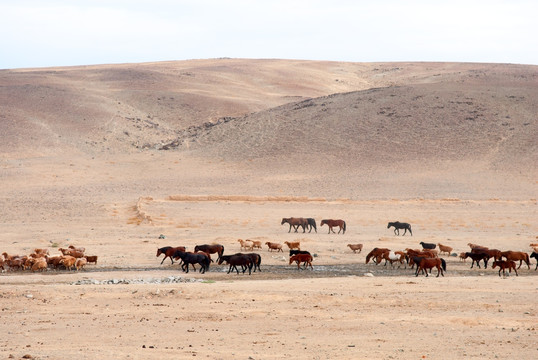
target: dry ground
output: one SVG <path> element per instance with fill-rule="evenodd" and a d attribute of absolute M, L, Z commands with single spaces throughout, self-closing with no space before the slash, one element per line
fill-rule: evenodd
<path fill-rule="evenodd" d="M 0 274 L 0 357 L 48 359 L 148 359 L 205 357 L 210 359 L 345 358 L 417 359 L 506 358 L 533 359 L 538 356 L 536 299 L 538 271 L 521 266 L 518 276 L 500 277 L 494 269 L 470 269 L 470 264 L 446 256 L 448 267 L 445 277 L 415 277 L 412 270 L 364 263 L 366 254 L 375 246 L 394 249 L 417 248 L 420 241 L 452 245 L 454 252 L 467 251 L 469 241 L 500 249 L 530 251 L 529 243 L 538 242 L 537 212 L 536 67 L 501 64 L 455 64 L 409 63 L 361 64 L 265 60 L 219 59 L 183 62 L 0 71 L 0 183 L 0 252 L 27 254 L 35 248 L 48 248 L 53 254 L 71 244 L 86 247 L 88 255 L 99 255 L 99 262 L 79 272 L 51 271 L 39 274 L 6 271 Z M 315 253 L 314 270 L 298 270 L 286 262 L 287 254 L 262 251 L 262 272 L 249 275 L 226 274 L 226 267 L 213 264 L 208 274 L 187 273 L 155 256 L 157 247 L 222 242 L 228 254 L 239 251 L 238 238 L 280 242 L 300 240 L 303 248 Z M 281 217 L 345 218 L 348 227 L 345 235 L 327 234 L 327 227 L 318 227 L 318 233 L 288 233 Z M 395 219 L 413 224 L 413 236 L 396 236 L 385 225 Z M 349 243 L 364 243 L 364 252 L 355 255 L 345 246 Z"/>

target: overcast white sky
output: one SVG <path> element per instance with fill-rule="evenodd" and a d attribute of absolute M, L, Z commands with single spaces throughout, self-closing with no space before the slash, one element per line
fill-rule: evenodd
<path fill-rule="evenodd" d="M 538 64 L 538 1 L 534 0 L 399 0 L 332 0 L 328 1 L 308 0 L 150 0 L 0 0 L 0 69 L 13 68 L 139 62 L 227 57 L 240 58 L 273 58 L 365 62 L 388 61 L 439 61 Z"/>

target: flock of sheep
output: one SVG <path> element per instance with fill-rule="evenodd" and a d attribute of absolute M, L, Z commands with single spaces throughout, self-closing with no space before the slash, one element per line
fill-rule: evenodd
<path fill-rule="evenodd" d="M 70 245 L 67 249 L 59 248 L 61 255 L 55 256 L 50 256 L 48 249 L 44 249 L 36 248 L 31 254 L 25 255 L 10 255 L 5 251 L 0 258 L 0 268 L 4 271 L 21 271 L 28 270 L 33 272 L 42 271 L 49 269 L 59 269 L 74 270 L 78 271 L 84 268 L 86 264 L 97 263 L 98 256 L 91 256 L 85 255 L 85 247 L 77 247 Z"/>

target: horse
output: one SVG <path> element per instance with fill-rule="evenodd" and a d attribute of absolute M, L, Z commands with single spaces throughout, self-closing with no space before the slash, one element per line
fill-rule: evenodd
<path fill-rule="evenodd" d="M 181 251 L 176 251 L 175 255 L 177 255 L 184 262 L 181 266 L 183 271 L 187 273 L 189 272 L 189 264 L 201 264 L 200 273 L 205 273 L 209 268 L 210 264 L 210 260 L 208 256 L 204 254 L 198 253 L 189 253 Z"/>
<path fill-rule="evenodd" d="M 529 270 L 530 268 L 530 261 L 529 256 L 526 252 L 508 251 L 503 251 L 505 252 L 501 252 L 501 256 L 506 258 L 508 260 L 514 261 L 518 261 L 518 259 L 520 263 L 518 269 L 521 267 L 523 260 L 527 265 Z"/>
<path fill-rule="evenodd" d="M 316 222 L 314 218 L 307 218 L 307 220 L 309 228 L 309 234 L 311 231 L 313 227 L 316 233 L 317 233 L 317 231 Z"/>
<path fill-rule="evenodd" d="M 309 254 L 297 254 L 290 257 L 289 264 L 290 265 L 294 262 L 296 262 L 299 270 L 300 268 L 300 264 L 304 262 L 304 268 L 306 269 L 308 265 L 310 266 L 313 271 L 312 263 L 313 259 L 313 257 Z"/>
<path fill-rule="evenodd" d="M 487 263 L 489 259 L 488 255 L 484 253 L 478 253 L 466 252 L 465 255 L 465 259 L 469 257 L 472 259 L 472 264 L 471 268 L 473 268 L 475 261 L 477 265 L 479 269 L 480 267 L 479 261 L 482 260 L 484 261 L 484 268 L 487 268 Z"/>
<path fill-rule="evenodd" d="M 329 232 L 327 233 L 331 233 L 331 231 L 334 233 L 333 227 L 339 226 L 339 230 L 338 234 L 342 231 L 343 234 L 345 234 L 346 228 L 346 223 L 345 221 L 340 219 L 336 220 L 330 219 L 325 219 L 321 221 L 320 226 L 322 226 L 325 224 L 327 224 L 329 228 Z"/>
<path fill-rule="evenodd" d="M 387 229 L 391 228 L 389 227 L 394 227 L 394 233 L 395 235 L 399 235 L 399 231 L 400 229 L 404 229 L 404 233 L 401 235 L 403 236 L 405 235 L 407 231 L 409 231 L 412 237 L 412 233 L 411 226 L 409 223 L 402 223 L 398 221 L 394 222 L 389 222 L 387 226 Z"/>
<path fill-rule="evenodd" d="M 376 265 L 380 262 L 384 252 L 388 253 L 391 251 L 387 248 L 379 248 L 375 247 L 366 257 L 366 263 L 367 265 L 371 258 L 374 258 L 374 262 Z"/>
<path fill-rule="evenodd" d="M 419 271 L 422 271 L 421 270 L 425 272 L 425 276 L 428 277 L 428 274 L 427 269 L 433 269 L 434 267 L 437 268 L 438 272 L 437 276 L 438 278 L 440 273 L 444 278 L 444 274 L 443 270 L 446 271 L 446 263 L 444 259 L 440 258 L 422 258 L 422 259 L 418 265 L 415 275 L 416 276 L 418 277 Z"/>
<path fill-rule="evenodd" d="M 531 255 L 530 254 L 530 258 L 534 258 L 537 259 L 537 263 L 536 265 L 535 272 L 538 268 L 538 253 L 537 251 L 533 251 Z"/>
<path fill-rule="evenodd" d="M 250 257 L 252 261 L 252 265 L 254 270 L 255 273 L 257 268 L 261 273 L 260 265 L 261 263 L 261 256 L 257 253 L 246 253 L 248 254 L 243 254 Z M 237 253 L 236 255 L 238 255 Z"/>
<path fill-rule="evenodd" d="M 183 246 L 176 247 L 166 246 L 167 247 L 158 248 L 157 252 L 156 257 L 158 257 L 162 254 L 164 254 L 165 255 L 161 263 L 161 266 L 167 257 L 171 258 L 171 263 L 174 264 L 173 257 L 174 254 L 177 250 L 185 252 L 186 248 Z"/>
<path fill-rule="evenodd" d="M 399 262 L 398 268 L 403 264 L 404 264 L 405 257 L 405 253 L 400 251 L 393 252 L 392 250 L 388 253 L 384 252 L 382 256 L 385 261 L 385 267 L 388 260 L 390 263 L 393 268 L 395 262 Z"/>
<path fill-rule="evenodd" d="M 303 229 L 303 233 L 305 233 L 306 228 L 308 225 L 308 220 L 304 218 L 297 218 L 292 217 L 288 218 L 282 218 L 281 225 L 288 223 L 289 225 L 289 231 L 287 232 L 290 232 L 293 225 L 295 232 L 298 232 L 298 228 L 300 225 Z"/>
<path fill-rule="evenodd" d="M 474 253 L 478 254 L 483 253 L 487 255 L 488 262 L 493 256 L 494 260 L 501 260 L 501 251 L 496 249 L 492 249 L 481 247 L 476 247 L 471 250 L 472 253 Z"/>
<path fill-rule="evenodd" d="M 294 255 L 301 254 L 306 254 L 311 255 L 309 251 L 303 250 L 291 250 L 290 249 L 289 254 L 290 257 Z"/>
<path fill-rule="evenodd" d="M 501 275 L 501 269 L 503 273 L 503 276 L 505 276 L 505 269 L 509 269 L 510 274 L 512 269 L 514 269 L 517 277 L 518 275 L 516 268 L 516 264 L 515 261 L 506 261 L 500 260 L 498 261 L 494 261 L 492 267 L 493 269 L 499 266 L 499 278 Z"/>
<path fill-rule="evenodd" d="M 209 254 L 217 253 L 219 258 L 221 257 L 224 251 L 224 246 L 219 244 L 205 244 L 201 245 L 196 245 L 194 249 L 194 253 L 200 251 L 205 252 Z"/>
<path fill-rule="evenodd" d="M 253 262 L 251 257 L 245 254 L 238 253 L 233 255 L 223 255 L 219 258 L 218 263 L 219 265 L 226 261 L 229 266 L 228 275 L 234 268 L 239 275 L 239 271 L 237 267 L 239 265 L 241 265 L 243 275 L 248 267 L 249 271 L 249 275 L 251 275 L 251 271 L 253 266 Z"/>

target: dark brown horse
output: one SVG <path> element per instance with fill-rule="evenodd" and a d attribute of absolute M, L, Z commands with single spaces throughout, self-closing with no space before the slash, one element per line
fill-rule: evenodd
<path fill-rule="evenodd" d="M 196 245 L 194 249 L 194 253 L 199 251 L 204 252 L 210 254 L 217 253 L 218 255 L 218 259 L 221 257 L 224 251 L 224 246 L 219 244 L 205 244 L 201 245 Z"/>
<path fill-rule="evenodd" d="M 156 257 L 158 257 L 162 254 L 164 254 L 165 255 L 161 263 L 161 266 L 167 257 L 171 259 L 172 264 L 174 263 L 173 258 L 174 253 L 179 250 L 180 251 L 185 252 L 186 248 L 183 246 L 176 247 L 166 246 L 167 247 L 158 248 L 157 252 Z"/>
<path fill-rule="evenodd" d="M 417 277 L 420 271 L 424 271 L 427 278 L 428 274 L 427 270 L 430 269 L 437 268 L 438 272 L 438 273 L 436 277 L 438 277 L 440 273 L 444 278 L 444 274 L 443 270 L 446 271 L 446 263 L 444 259 L 440 258 L 422 258 L 422 259 L 418 265 L 416 272 Z"/>
<path fill-rule="evenodd" d="M 505 252 L 501 252 L 501 256 L 504 257 L 508 260 L 515 261 L 520 261 L 518 269 L 521 267 L 523 260 L 527 265 L 530 270 L 530 261 L 529 256 L 526 252 L 510 251 L 503 251 Z"/>
<path fill-rule="evenodd" d="M 329 233 L 332 231 L 334 234 L 335 232 L 332 228 L 338 226 L 339 230 L 338 234 L 342 231 L 343 234 L 345 234 L 346 228 L 346 223 L 345 221 L 340 219 L 336 220 L 330 219 L 323 219 L 320 224 L 320 228 L 322 225 L 327 224 L 329 228 Z"/>
<path fill-rule="evenodd" d="M 497 265 L 500 269 L 499 270 L 499 277 L 502 269 L 503 276 L 507 275 L 505 273 L 505 269 L 508 269 L 510 273 L 513 268 L 517 277 L 518 275 L 516 268 L 516 264 L 515 261 L 506 261 L 500 260 L 498 261 L 494 261 L 492 267 L 493 269 L 497 267 Z"/>
<path fill-rule="evenodd" d="M 288 218 L 282 218 L 281 225 L 288 223 L 289 225 L 289 232 L 291 231 L 292 225 L 295 230 L 295 232 L 298 232 L 298 229 L 300 225 L 303 229 L 303 233 L 305 233 L 305 231 L 309 224 L 308 225 L 308 220 L 305 218 L 299 218 L 292 217 Z"/>

